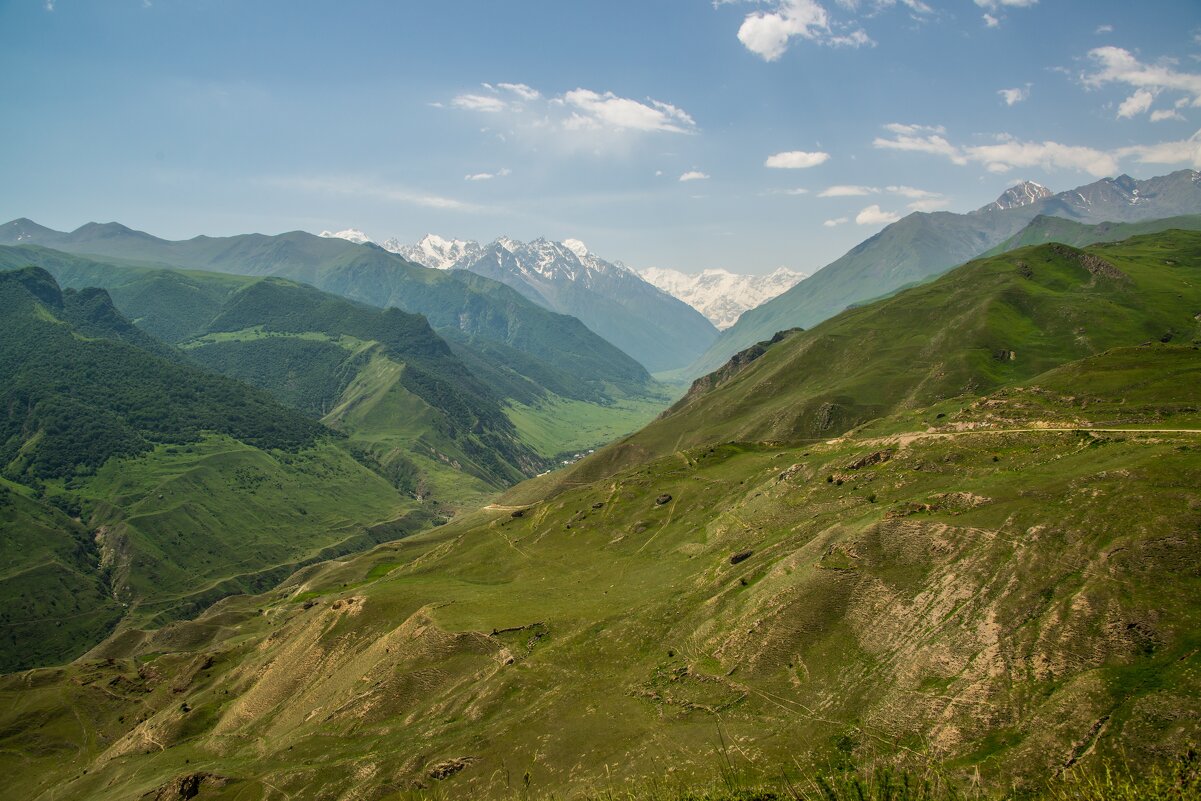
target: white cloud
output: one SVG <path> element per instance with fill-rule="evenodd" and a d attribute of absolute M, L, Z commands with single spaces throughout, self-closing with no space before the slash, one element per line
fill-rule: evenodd
<path fill-rule="evenodd" d="M 1029 86 L 1022 88 L 1013 88 L 998 90 L 998 93 L 1009 107 L 1018 103 L 1026 100 L 1029 96 Z"/>
<path fill-rule="evenodd" d="M 1201 74 L 1178 71 L 1172 64 L 1165 62 L 1155 65 L 1143 64 L 1131 53 L 1119 47 L 1107 46 L 1091 50 L 1088 54 L 1097 67 L 1094 72 L 1082 75 L 1082 82 L 1091 89 L 1110 83 L 1118 83 L 1156 93 L 1167 91 L 1184 93 L 1193 107 L 1201 107 Z"/>
<path fill-rule="evenodd" d="M 505 101 L 497 97 L 475 94 L 460 94 L 451 100 L 451 105 L 456 108 L 472 111 L 495 113 L 507 110 L 509 106 Z"/>
<path fill-rule="evenodd" d="M 1154 100 L 1154 96 L 1150 91 L 1143 89 L 1139 89 L 1119 105 L 1117 116 L 1119 118 L 1131 118 L 1148 112 Z"/>
<path fill-rule="evenodd" d="M 698 131 L 694 120 L 684 109 L 652 98 L 640 100 L 618 96 L 614 93 L 577 88 L 557 96 L 547 96 L 531 86 L 520 83 L 483 83 L 484 92 L 459 93 L 446 104 L 434 103 L 434 107 L 445 107 L 500 116 L 513 128 L 497 135 L 503 139 L 518 133 L 533 137 L 557 136 L 561 142 L 574 149 L 582 143 L 595 152 L 621 145 L 613 134 L 649 132 L 689 134 Z"/>
<path fill-rule="evenodd" d="M 319 194 L 362 197 L 370 199 L 431 208 L 461 211 L 480 211 L 481 207 L 450 198 L 424 193 L 407 188 L 389 185 L 351 176 L 313 176 L 309 177 L 281 177 L 263 179 L 262 183 L 273 186 Z"/>
<path fill-rule="evenodd" d="M 970 161 L 983 164 L 990 172 L 1003 173 L 1017 167 L 1041 167 L 1048 170 L 1057 169 L 1072 169 L 1100 177 L 1116 174 L 1118 170 L 1117 160 L 1110 154 L 1090 147 L 1064 145 L 1053 141 L 1037 142 L 1025 142 L 1009 137 L 1002 137 L 1000 142 L 992 145 L 972 146 L 964 149 L 965 157 Z"/>
<path fill-rule="evenodd" d="M 917 200 L 908 204 L 908 208 L 913 211 L 922 212 L 929 212 L 948 206 L 950 201 L 948 199 L 939 197 L 940 198 L 932 198 Z"/>
<path fill-rule="evenodd" d="M 886 191 L 911 199 L 918 200 L 925 200 L 942 197 L 938 193 L 907 186 L 887 186 Z"/>
<path fill-rule="evenodd" d="M 892 185 L 882 188 L 869 186 L 851 185 L 833 185 L 822 191 L 818 196 L 823 198 L 860 197 L 884 193 L 893 194 L 909 199 L 908 209 L 915 211 L 929 211 L 946 206 L 950 202 L 939 193 L 903 185 Z"/>
<path fill-rule="evenodd" d="M 1018 8 L 1031 7 L 1038 4 L 1039 0 L 974 0 L 975 4 L 980 7 L 990 10 L 995 10 L 1001 7 L 1014 7 Z"/>
<path fill-rule="evenodd" d="M 1151 122 L 1158 122 L 1168 120 L 1173 120 L 1182 121 L 1186 119 L 1175 109 L 1157 110 L 1151 113 L 1150 118 Z"/>
<path fill-rule="evenodd" d="M 1089 147 L 1067 145 L 1053 141 L 1025 142 L 1004 134 L 997 136 L 995 144 L 960 147 L 952 144 L 941 135 L 933 132 L 943 130 L 939 127 L 895 125 L 885 126 L 895 136 L 891 139 L 879 137 L 872 142 L 875 147 L 900 151 L 924 152 L 943 156 L 960 165 L 977 164 L 994 173 L 1005 173 L 1015 168 L 1038 167 L 1048 170 L 1074 170 L 1100 177 L 1116 175 L 1120 172 L 1120 162 L 1128 159 L 1144 164 L 1183 166 L 1201 170 L 1201 130 L 1185 140 L 1130 146 L 1107 151 Z"/>
<path fill-rule="evenodd" d="M 710 178 L 708 174 L 696 170 L 692 170 L 681 175 L 678 180 L 681 182 L 686 182 L 700 180 L 706 180 Z"/>
<path fill-rule="evenodd" d="M 55 11 L 55 0 L 45 0 L 45 4 L 44 4 L 46 11 L 51 12 Z"/>
<path fill-rule="evenodd" d="M 954 163 L 962 165 L 968 163 L 963 154 L 944 137 L 945 129 L 941 126 L 902 125 L 894 123 L 883 127 L 894 135 L 893 139 L 878 137 L 873 141 L 873 146 L 877 148 L 904 151 L 923 152 L 947 157 Z"/>
<path fill-rule="evenodd" d="M 786 151 L 769 156 L 765 161 L 764 166 L 769 168 L 784 169 L 802 169 L 811 168 L 822 164 L 830 159 L 830 155 L 824 152 Z"/>
<path fill-rule="evenodd" d="M 714 7 L 737 3 L 755 3 L 767 7 L 747 14 L 738 29 L 737 38 L 748 50 L 767 61 L 777 61 L 795 40 L 802 40 L 825 46 L 858 48 L 877 44 L 856 19 L 870 19 L 899 5 L 907 9 L 912 19 L 919 21 L 935 12 L 925 0 L 834 0 L 845 13 L 841 19 L 836 19 L 819 0 L 713 0 Z"/>
<path fill-rule="evenodd" d="M 1201 130 L 1198 130 L 1193 136 L 1186 140 L 1167 142 L 1151 145 L 1140 145 L 1123 148 L 1117 151 L 1119 157 L 1128 157 L 1144 164 L 1167 165 L 1184 165 L 1201 170 Z"/>
<path fill-rule="evenodd" d="M 849 222 L 849 219 L 846 217 L 840 217 L 838 218 L 825 220 L 822 224 L 826 227 L 835 227 Z"/>
<path fill-rule="evenodd" d="M 1111 33 L 1114 31 L 1114 26 L 1109 24 L 1104 24 L 1097 27 L 1094 32 L 1097 35 L 1101 35 Z"/>
<path fill-rule="evenodd" d="M 1008 8 L 1024 8 L 1036 5 L 1039 0 L 975 0 L 975 5 L 986 10 L 982 17 L 987 28 L 995 28 L 1000 25 L 1003 17 L 990 12 L 998 12 Z"/>
<path fill-rule="evenodd" d="M 856 48 L 864 46 L 873 46 L 877 43 L 868 36 L 864 30 L 860 28 L 853 31 L 849 34 L 832 36 L 826 41 L 829 45 L 839 47 L 852 47 Z"/>
<path fill-rule="evenodd" d="M 468 181 L 485 181 L 510 176 L 511 170 L 507 168 L 503 168 L 494 173 L 490 173 L 484 172 L 466 175 L 464 179 Z"/>
<path fill-rule="evenodd" d="M 835 185 L 827 188 L 818 194 L 819 198 L 849 197 L 864 196 L 879 193 L 879 189 L 874 187 L 851 185 Z"/>
<path fill-rule="evenodd" d="M 777 0 L 776 9 L 770 12 L 758 11 L 747 15 L 738 31 L 738 39 L 747 49 L 768 61 L 777 60 L 787 49 L 791 39 L 795 37 L 811 40 L 818 39 L 821 35 L 829 32 L 829 17 L 824 7 L 813 0 Z"/>
<path fill-rule="evenodd" d="M 855 222 L 859 225 L 883 225 L 896 222 L 900 219 L 899 215 L 892 212 L 883 211 L 878 205 L 874 204 L 863 209 L 855 218 Z"/>
<path fill-rule="evenodd" d="M 646 103 L 618 96 L 611 92 L 599 93 L 584 89 L 576 89 L 566 93 L 561 101 L 576 110 L 573 114 L 571 121 L 615 129 L 624 129 L 640 131 L 657 131 L 679 133 L 689 133 L 695 131 L 695 122 L 686 112 L 672 105 L 651 99 Z"/>
<path fill-rule="evenodd" d="M 517 83 L 502 83 L 497 84 L 497 88 L 509 91 L 525 101 L 535 100 L 541 98 L 541 93 L 525 84 Z"/>

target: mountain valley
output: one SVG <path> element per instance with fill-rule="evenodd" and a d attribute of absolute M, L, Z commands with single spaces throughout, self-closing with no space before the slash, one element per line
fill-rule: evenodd
<path fill-rule="evenodd" d="M 635 790 L 665 769 L 683 786 L 718 781 L 713 762 L 722 753 L 748 782 L 776 781 L 782 764 L 803 775 L 838 762 L 872 763 L 1035 792 L 1064 764 L 1114 757 L 1147 765 L 1183 749 L 1198 736 L 1197 586 L 1201 544 L 1195 488 L 1201 481 L 1201 234 L 1173 226 L 1113 243 L 1023 245 L 753 347 L 701 380 L 662 417 L 574 464 L 515 486 L 486 506 L 419 534 L 367 527 L 389 541 L 165 617 L 149 593 L 118 631 L 78 660 L 0 678 L 3 792 L 20 798 L 150 798 L 188 775 L 207 787 L 202 797 L 299 796 L 321 787 L 325 797 L 511 797 L 519 786 L 528 795 Z M 204 323 L 177 335 L 178 357 L 227 368 L 297 407 L 294 421 L 323 386 L 264 380 L 250 348 L 260 341 L 373 342 L 384 354 L 454 355 L 419 319 L 354 304 L 284 280 L 224 277 L 228 288 Z M 169 504 L 180 483 L 145 485 L 141 471 L 164 476 L 186 460 L 235 447 L 234 439 L 210 436 L 189 445 L 160 444 L 134 468 L 120 457 L 63 484 L 42 478 L 44 497 L 91 498 L 122 480 L 148 504 Z M 411 515 L 421 506 L 347 456 L 348 441 L 306 427 L 310 439 L 262 453 L 285 471 L 299 458 L 332 460 L 395 506 L 360 505 L 362 518 Z M 83 264 L 54 254 L 59 275 L 125 273 L 111 291 L 132 307 L 158 281 L 219 295 L 203 274 Z M 82 542 L 89 525 L 33 495 L 14 472 L 5 509 Z M 62 317 L 48 274 L 27 270 L 0 274 L 25 288 L 20 313 Z M 285 473 L 291 500 L 314 494 Z M 269 478 L 255 485 L 261 503 L 275 503 Z M 116 322 L 109 337 L 145 337 Z M 88 625 L 121 613 L 109 604 Z"/>

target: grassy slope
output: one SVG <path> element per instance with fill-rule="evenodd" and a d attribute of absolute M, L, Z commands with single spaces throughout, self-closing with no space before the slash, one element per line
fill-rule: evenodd
<path fill-rule="evenodd" d="M 229 592 L 258 591 L 285 577 L 298 563 L 365 548 L 386 537 L 364 529 L 407 513 L 417 506 L 329 441 L 333 433 L 246 386 L 132 345 L 146 337 L 117 314 L 103 293 L 62 293 L 47 273 L 34 269 L 0 274 L 4 336 L 0 337 L 0 364 L 5 374 L 0 450 L 6 481 L 2 514 L 6 566 L 1 578 L 0 667 L 11 669 L 72 658 L 98 642 L 122 614 L 133 625 L 194 613 Z"/>
<path fill-rule="evenodd" d="M 265 342 L 251 330 L 211 334 L 213 323 L 240 294 L 262 279 L 228 274 L 162 268 L 107 256 L 104 261 L 34 246 L 0 247 L 0 269 L 21 267 L 33 261 L 53 273 L 64 286 L 104 285 L 117 306 L 146 330 L 170 343 L 180 343 L 209 367 L 261 386 L 289 405 L 320 417 L 336 406 L 348 408 L 357 402 L 349 383 L 362 364 L 352 364 L 353 357 L 329 345 L 329 336 L 298 330 L 306 326 L 284 325 L 288 334 L 307 340 L 303 343 L 285 342 L 279 325 L 274 326 L 275 341 Z M 443 329 L 457 359 L 478 379 L 512 407 L 522 432 L 545 458 L 587 447 L 630 432 L 655 415 L 667 402 L 663 387 L 653 383 L 635 386 L 625 378 L 617 385 L 580 378 L 598 368 L 589 362 L 564 369 L 496 339 L 500 331 L 489 329 L 472 333 Z M 425 401 L 416 401 L 424 410 L 418 420 L 393 416 L 400 425 L 396 431 L 368 431 L 359 423 L 355 430 L 387 465 L 387 471 L 421 474 L 405 483 L 405 491 L 436 495 L 454 506 L 466 507 L 489 492 L 521 476 L 512 471 L 479 464 L 451 438 L 432 436 Z M 565 424 L 561 412 L 567 408 L 607 421 L 583 432 Z M 405 450 L 424 432 L 430 435 L 418 455 Z M 516 343 L 529 349 L 541 339 L 523 332 Z M 472 475 L 460 481 L 461 470 L 449 466 L 454 462 L 471 466 Z M 245 319 L 244 312 L 236 324 L 261 324 L 264 320 Z M 398 463 L 401 455 L 412 464 L 411 471 Z M 379 444 L 390 436 L 396 445 L 385 448 Z M 405 360 L 392 355 L 399 366 Z M 418 431 L 415 421 L 427 427 Z M 578 422 L 580 413 L 568 417 Z"/>
<path fill-rule="evenodd" d="M 270 237 L 256 234 L 223 238 L 199 237 L 185 241 L 167 241 L 111 223 L 86 225 L 68 234 L 37 228 L 29 241 L 89 258 L 115 259 L 250 276 L 278 276 L 300 281 L 341 296 L 380 307 L 393 307 L 424 315 L 436 329 L 448 329 L 510 347 L 541 365 L 570 374 L 578 388 L 570 397 L 581 398 L 609 382 L 630 393 L 642 392 L 650 377 L 638 363 L 573 318 L 540 307 L 503 284 L 465 271 L 441 271 L 419 267 L 379 248 L 297 231 Z"/>
<path fill-rule="evenodd" d="M 1181 216 L 1135 223 L 1104 223 L 1089 225 L 1067 219 L 1040 215 L 1014 236 L 982 255 L 990 256 L 1029 246 L 1057 242 L 1080 248 L 1102 242 L 1116 242 L 1135 236 L 1150 234 L 1172 229 L 1187 230 L 1201 230 L 1201 215 Z"/>
<path fill-rule="evenodd" d="M 849 310 L 813 329 L 788 335 L 745 369 L 714 385 L 712 376 L 697 383 L 708 391 L 689 394 L 666 415 L 636 434 L 606 448 L 565 475 L 567 481 L 594 480 L 610 470 L 706 442 L 732 440 L 809 440 L 829 438 L 873 418 L 963 394 L 981 394 L 1004 384 L 1030 378 L 1054 366 L 1113 347 L 1169 337 L 1178 342 L 1201 337 L 1196 315 L 1201 306 L 1201 232 L 1171 231 L 1086 250 L 1122 271 L 1118 277 L 1095 276 L 1085 267 L 1079 251 L 1061 246 L 1039 246 L 971 262 L 940 278 L 865 307 Z"/>
<path fill-rule="evenodd" d="M 1197 428 L 1201 361 L 1193 348 L 1156 345 L 1073 364 L 985 398 L 948 401 L 921 416 L 923 437 L 898 437 L 899 418 L 837 440 L 808 446 L 726 445 L 690 449 L 563 493 L 514 517 L 506 509 L 483 513 L 347 561 L 310 568 L 264 597 L 228 599 L 194 622 L 174 625 L 133 646 L 120 643 L 66 669 L 11 677 L 0 683 L 1 787 L 23 798 L 134 798 L 181 774 L 208 771 L 235 779 L 225 797 L 265 797 L 271 791 L 341 799 L 431 785 L 456 797 L 507 796 L 528 771 L 532 792 L 619 789 L 670 772 L 670 782 L 710 781 L 723 749 L 751 779 L 776 779 L 781 771 L 878 758 L 941 767 L 957 782 L 979 774 L 987 787 L 1036 786 L 1069 761 L 1091 766 L 1120 753 L 1136 765 L 1167 755 L 1201 734 L 1198 508 L 1193 490 L 1201 480 L 1201 435 L 1024 431 L 1032 409 L 1075 427 Z M 456 759 L 465 767 L 441 782 L 430 771 Z M 881 452 L 889 459 L 860 466 L 864 456 Z"/>

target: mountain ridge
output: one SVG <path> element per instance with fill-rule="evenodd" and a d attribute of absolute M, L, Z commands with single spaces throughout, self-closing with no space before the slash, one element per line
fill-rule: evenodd
<path fill-rule="evenodd" d="M 1128 177 L 1108 178 L 1021 205 L 989 211 L 989 205 L 973 213 L 915 212 L 888 226 L 781 295 L 745 313 L 735 325 L 723 332 L 707 352 L 684 372 L 691 378 L 714 370 L 734 353 L 772 336 L 777 331 L 794 327 L 808 328 L 852 305 L 938 274 L 984 252 L 1017 233 L 1039 214 L 1063 217 L 1086 223 L 1129 222 L 1201 212 L 1201 173 L 1188 169 L 1140 181 Z"/>

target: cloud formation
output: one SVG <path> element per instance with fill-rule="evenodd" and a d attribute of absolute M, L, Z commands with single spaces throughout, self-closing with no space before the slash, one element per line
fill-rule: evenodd
<path fill-rule="evenodd" d="M 709 174 L 695 170 L 684 172 L 678 179 L 681 182 L 686 182 L 700 180 L 706 180 L 710 178 Z"/>
<path fill-rule="evenodd" d="M 1027 8 L 1038 4 L 1038 0 L 973 0 L 978 7 L 985 9 L 985 13 L 981 16 L 987 28 L 994 28 L 999 26 L 1003 18 L 991 12 L 999 12 L 1007 8 Z"/>
<path fill-rule="evenodd" d="M 1047 170 L 1075 170 L 1099 177 L 1119 174 L 1121 160 L 1131 159 L 1143 164 L 1180 165 L 1201 168 L 1201 131 L 1186 140 L 1147 145 L 1130 146 L 1107 151 L 1090 147 L 1068 145 L 1052 141 L 1030 142 L 1020 140 L 1007 134 L 996 135 L 993 144 L 966 146 L 955 145 L 945 138 L 945 129 L 939 126 L 892 124 L 885 127 L 893 136 L 873 139 L 873 146 L 879 149 L 940 155 L 959 165 L 979 164 L 992 173 L 1004 173 L 1019 167 L 1040 167 Z"/>
<path fill-rule="evenodd" d="M 467 175 L 463 178 L 468 181 L 484 181 L 506 177 L 512 173 L 508 168 L 503 168 L 494 173 L 483 172 Z"/>
<path fill-rule="evenodd" d="M 838 217 L 840 218 L 828 219 L 823 222 L 823 226 L 831 228 L 849 222 L 848 217 Z"/>
<path fill-rule="evenodd" d="M 1109 84 L 1122 84 L 1138 90 L 1121 105 L 1132 110 L 1130 114 L 1123 114 L 1119 108 L 1119 116 L 1131 116 L 1135 113 L 1143 113 L 1149 109 L 1153 98 L 1163 93 L 1175 93 L 1183 95 L 1176 106 L 1185 105 L 1201 108 L 1201 74 L 1179 71 L 1172 62 L 1162 62 L 1154 65 L 1144 63 L 1127 50 L 1112 45 L 1091 50 L 1088 55 L 1093 65 L 1093 70 L 1081 76 L 1082 83 L 1088 88 L 1097 88 Z"/>
<path fill-rule="evenodd" d="M 1143 89 L 1139 89 L 1119 105 L 1117 116 L 1119 118 L 1131 118 L 1148 112 L 1154 100 L 1154 96 L 1150 91 Z"/>
<path fill-rule="evenodd" d="M 946 206 L 950 201 L 939 193 L 903 185 L 891 185 L 883 188 L 870 186 L 850 185 L 834 185 L 827 188 L 818 194 L 819 198 L 860 197 L 885 193 L 897 195 L 909 199 L 908 208 L 914 211 L 930 211 Z"/>
<path fill-rule="evenodd" d="M 899 215 L 892 212 L 883 211 L 878 205 L 874 204 L 865 208 L 856 216 L 855 221 L 858 225 L 884 225 L 896 222 L 900 219 Z"/>
<path fill-rule="evenodd" d="M 800 151 L 786 151 L 769 156 L 764 163 L 764 167 L 779 169 L 808 169 L 822 164 L 830 159 L 830 154 L 819 151 L 812 152 Z"/>
<path fill-rule="evenodd" d="M 767 4 L 767 9 L 750 12 L 744 18 L 737 32 L 738 39 L 749 51 L 768 61 L 776 61 L 786 52 L 793 41 L 798 39 L 826 46 L 858 48 L 877 44 L 855 19 L 836 20 L 818 0 L 757 0 Z M 897 0 L 837 0 L 838 6 L 853 15 L 871 16 L 898 5 Z M 898 0 L 915 18 L 932 14 L 933 10 L 924 0 Z M 715 6 L 738 2 L 741 0 L 716 0 Z"/>
<path fill-rule="evenodd" d="M 1018 103 L 1026 100 L 1029 96 L 1029 86 L 1022 88 L 1011 88 L 998 90 L 998 93 L 1009 107 Z"/>
<path fill-rule="evenodd" d="M 481 207 L 446 197 L 424 193 L 404 187 L 385 184 L 353 176 L 326 175 L 322 176 L 299 176 L 266 178 L 261 181 L 266 185 L 321 194 L 363 197 L 375 200 L 437 209 L 459 211 L 480 211 Z"/>
<path fill-rule="evenodd" d="M 697 129 L 694 119 L 684 110 L 674 105 L 651 98 L 643 100 L 621 97 L 612 92 L 599 92 L 588 89 L 578 88 L 553 97 L 546 97 L 539 90 L 522 83 L 486 83 L 481 85 L 485 92 L 462 92 L 449 101 L 450 107 L 466 111 L 529 117 L 539 127 L 568 131 L 659 132 L 686 134 L 695 133 Z"/>
<path fill-rule="evenodd" d="M 817 195 L 821 198 L 864 196 L 877 193 L 879 189 L 872 187 L 852 185 L 835 185 L 827 188 Z"/>

